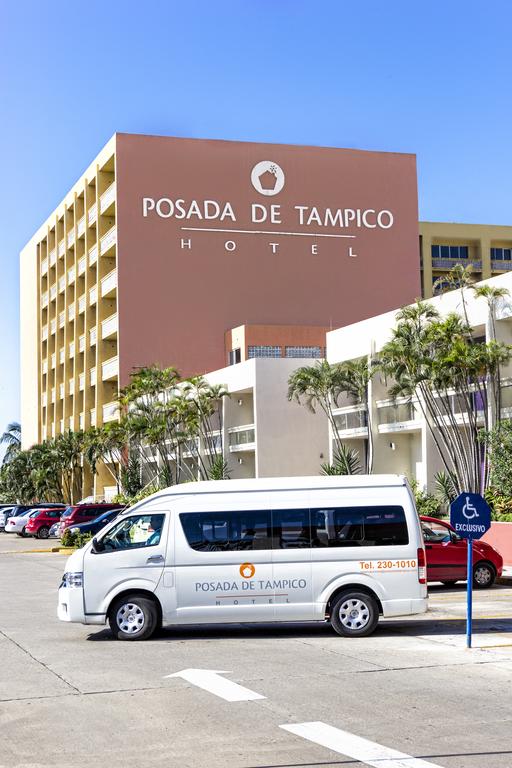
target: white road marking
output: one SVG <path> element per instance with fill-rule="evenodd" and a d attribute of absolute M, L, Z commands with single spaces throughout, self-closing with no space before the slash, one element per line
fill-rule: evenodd
<path fill-rule="evenodd" d="M 243 686 L 221 677 L 218 675 L 230 674 L 230 672 L 217 670 L 197 669 L 189 668 L 176 673 L 165 676 L 165 678 L 173 678 L 180 677 L 197 686 L 205 690 L 230 702 L 264 699 L 267 698 Z"/>
<path fill-rule="evenodd" d="M 307 722 L 298 724 L 282 725 L 279 727 L 327 748 L 335 752 L 351 758 L 374 768 L 443 768 L 440 766 L 381 745 L 321 722 Z"/>

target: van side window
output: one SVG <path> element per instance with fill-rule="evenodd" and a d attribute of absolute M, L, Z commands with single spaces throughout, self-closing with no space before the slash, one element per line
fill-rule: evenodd
<path fill-rule="evenodd" d="M 203 513 L 185 513 L 179 515 L 183 530 L 189 546 L 196 551 L 237 551 L 271 549 L 271 539 L 270 511 L 252 511 Z"/>
<path fill-rule="evenodd" d="M 273 548 L 279 548 L 283 549 L 292 548 L 311 548 L 310 516 L 309 509 L 297 509 L 295 510 L 272 510 Z"/>
<path fill-rule="evenodd" d="M 408 532 L 404 509 L 398 506 L 377 506 L 373 507 L 352 507 L 311 510 L 312 522 L 312 547 L 338 547 L 402 545 L 408 544 L 409 540 Z"/>

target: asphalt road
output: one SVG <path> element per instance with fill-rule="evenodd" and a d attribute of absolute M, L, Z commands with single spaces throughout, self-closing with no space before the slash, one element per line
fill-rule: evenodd
<path fill-rule="evenodd" d="M 2 661 L 0 680 L 0 766 L 69 768 L 101 765 L 164 768 L 291 768 L 375 765 L 384 768 L 511 768 L 512 760 L 512 588 L 501 586 L 475 593 L 474 649 L 465 649 L 465 587 L 430 587 L 430 612 L 424 617 L 383 621 L 373 637 L 353 640 L 337 637 L 327 625 L 299 624 L 166 629 L 146 644 L 114 641 L 107 629 L 61 624 L 56 618 L 56 592 L 66 557 L 56 554 L 6 554 L 28 548 L 27 541 L 0 534 L 0 649 Z M 230 702 L 185 679 L 165 676 L 190 668 L 226 671 L 222 676 L 264 698 Z"/>

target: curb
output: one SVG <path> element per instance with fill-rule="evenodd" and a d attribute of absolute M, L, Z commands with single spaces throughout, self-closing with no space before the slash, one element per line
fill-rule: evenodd
<path fill-rule="evenodd" d="M 1 554 L 42 554 L 53 553 L 70 554 L 75 551 L 75 548 L 61 547 L 55 547 L 47 549 L 33 549 L 21 550 L 9 551 L 0 553 Z"/>

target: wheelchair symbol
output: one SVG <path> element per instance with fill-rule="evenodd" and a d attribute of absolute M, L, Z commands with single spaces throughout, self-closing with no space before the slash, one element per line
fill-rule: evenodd
<path fill-rule="evenodd" d="M 471 504 L 469 496 L 466 496 L 466 501 L 462 509 L 462 512 L 465 518 L 468 520 L 479 517 L 478 513 L 474 505 Z"/>

